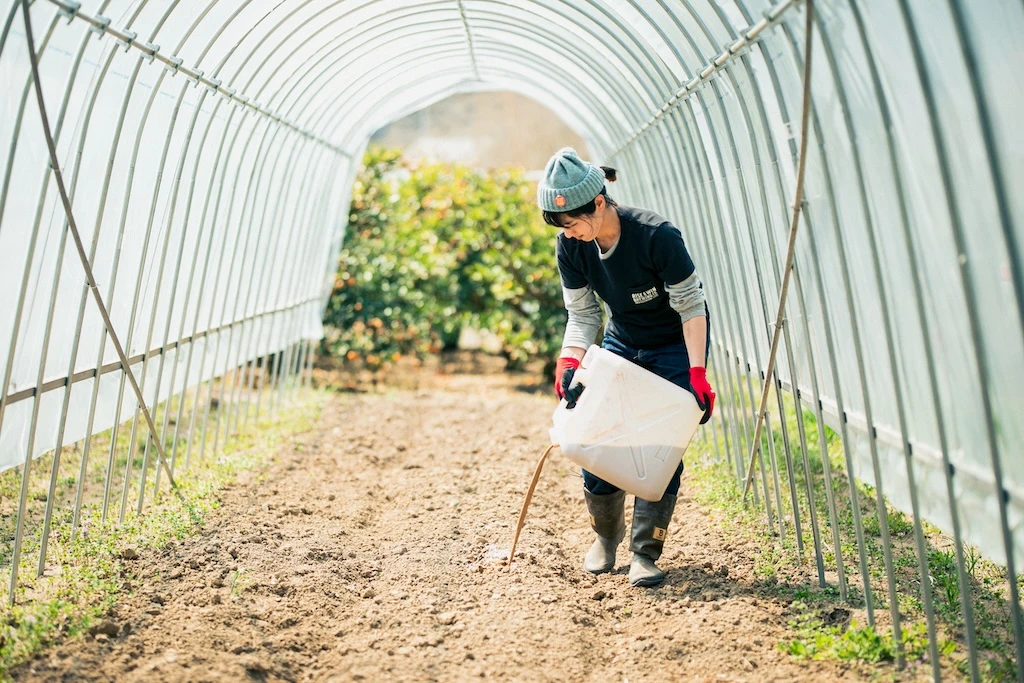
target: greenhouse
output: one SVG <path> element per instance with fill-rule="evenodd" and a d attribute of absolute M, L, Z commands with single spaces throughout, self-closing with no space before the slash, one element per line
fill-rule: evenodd
<path fill-rule="evenodd" d="M 0 671 L 19 680 L 1024 680 L 1024 4 L 1014 0 L 8 0 L 0 4 L 0 514 L 3 521 Z M 577 466 L 556 455 L 526 494 L 537 458 L 549 443 L 550 377 L 566 320 L 555 267 L 555 229 L 541 222 L 533 176 L 475 181 L 468 170 L 433 171 L 370 147 L 383 127 L 461 94 L 512 92 L 542 104 L 584 141 L 592 164 L 616 168 L 620 179 L 607 188 L 622 206 L 643 207 L 666 217 L 681 232 L 706 296 L 710 349 L 706 368 L 718 399 L 685 453 L 686 470 L 663 564 L 666 581 L 655 589 L 630 586 L 621 575 L 590 576 L 581 557 L 590 541 Z M 507 389 L 508 379 L 424 375 L 463 327 L 492 328 L 511 370 L 545 364 L 544 393 Z M 349 392 L 331 388 L 353 359 L 374 372 L 374 388 Z M 401 288 L 406 312 L 431 296 L 453 296 L 432 319 L 401 314 L 388 297 Z M 377 380 L 416 365 L 416 386 L 382 389 Z M 440 247 L 445 266 L 400 261 Z M 512 304 L 527 323 L 494 314 Z"/>

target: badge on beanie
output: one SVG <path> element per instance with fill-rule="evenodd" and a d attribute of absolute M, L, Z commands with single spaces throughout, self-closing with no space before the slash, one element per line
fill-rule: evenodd
<path fill-rule="evenodd" d="M 566 204 L 566 198 L 562 195 L 555 195 L 554 201 L 557 207 L 564 207 Z"/>

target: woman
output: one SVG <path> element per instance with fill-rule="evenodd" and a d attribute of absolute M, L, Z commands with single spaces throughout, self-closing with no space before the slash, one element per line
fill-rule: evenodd
<path fill-rule="evenodd" d="M 568 320 L 555 373 L 555 394 L 572 402 L 578 397 L 577 389 L 567 389 L 587 347 L 594 341 L 603 321 L 596 294 L 604 301 L 610 317 L 604 331 L 603 347 L 694 393 L 707 421 L 711 417 L 715 396 L 708 382 L 705 369 L 709 344 L 708 312 L 703 290 L 679 230 L 654 212 L 619 205 L 606 194 L 605 181 L 615 181 L 616 171 L 582 161 L 572 148 L 563 148 L 550 159 L 538 187 L 538 202 L 547 223 L 562 230 L 557 239 L 556 252 Z M 675 504 L 683 466 L 681 461 L 660 501 L 635 500 L 630 547 L 633 554 L 628 578 L 633 586 L 654 586 L 665 578 L 655 563 L 660 557 Z M 596 539 L 584 559 L 584 570 L 596 574 L 613 570 L 617 547 L 625 535 L 624 512 L 625 492 L 584 470 L 584 492 Z"/>

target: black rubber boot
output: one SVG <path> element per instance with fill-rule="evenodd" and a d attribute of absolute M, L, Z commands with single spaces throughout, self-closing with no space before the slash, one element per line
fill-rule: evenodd
<path fill-rule="evenodd" d="M 654 564 L 661 556 L 668 526 L 671 520 L 676 502 L 677 495 L 666 494 L 659 502 L 650 502 L 636 497 L 633 516 L 630 548 L 633 553 L 629 574 L 630 583 L 634 586 L 652 586 L 660 584 L 664 580 L 665 573 Z"/>
<path fill-rule="evenodd" d="M 597 574 L 609 571 L 614 568 L 617 548 L 625 536 L 624 511 L 625 492 L 621 491 L 606 495 L 595 495 L 584 489 L 585 496 L 592 528 L 598 536 L 584 558 L 584 570 L 590 573 Z"/>

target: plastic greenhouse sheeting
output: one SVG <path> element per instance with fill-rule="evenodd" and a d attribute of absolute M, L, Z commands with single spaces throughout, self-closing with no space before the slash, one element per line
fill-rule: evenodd
<path fill-rule="evenodd" d="M 320 319 L 345 227 L 350 187 L 368 138 L 378 127 L 454 93 L 486 89 L 513 90 L 550 106 L 585 138 L 597 161 L 621 169 L 616 199 L 658 210 L 682 228 L 711 302 L 714 370 L 735 429 L 749 428 L 767 363 L 794 192 L 802 87 L 803 3 L 750 0 L 234 0 L 88 0 L 82 3 L 36 0 L 30 4 L 46 101 L 74 212 L 114 324 L 150 403 L 158 403 L 247 361 L 321 335 Z M 1020 69 L 1024 6 L 1016 0 L 818 0 L 806 203 L 776 380 L 843 434 L 852 470 L 906 511 L 915 486 L 924 516 L 946 530 L 957 511 L 966 537 L 994 559 L 1024 563 L 1024 234 L 1024 139 L 1018 126 L 1024 91 Z M 92 301 L 85 298 L 83 270 L 68 239 L 35 104 L 19 2 L 0 2 L 0 138 L 7 150 L 0 181 L 0 354 L 0 467 L 7 468 L 132 416 L 136 405 Z"/>

